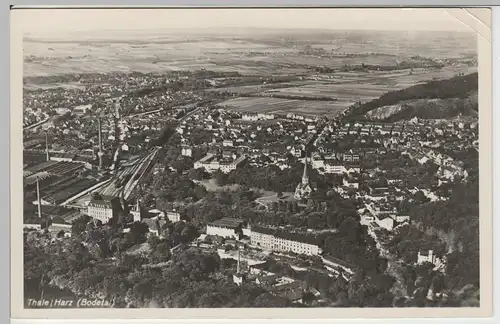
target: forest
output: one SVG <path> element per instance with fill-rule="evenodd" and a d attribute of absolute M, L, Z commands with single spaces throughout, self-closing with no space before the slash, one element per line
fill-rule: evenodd
<path fill-rule="evenodd" d="M 423 99 L 436 99 L 459 98 L 467 98 L 469 94 L 478 90 L 478 72 L 462 76 L 458 76 L 444 80 L 435 80 L 422 84 L 415 85 L 411 87 L 396 91 L 387 92 L 378 98 L 362 104 L 355 105 L 350 112 L 350 119 L 363 119 L 366 113 L 374 109 L 385 106 L 394 105 L 406 100 Z"/>

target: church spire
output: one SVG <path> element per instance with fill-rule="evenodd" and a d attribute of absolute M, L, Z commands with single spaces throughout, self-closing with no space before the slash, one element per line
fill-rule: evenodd
<path fill-rule="evenodd" d="M 304 159 L 304 169 L 301 183 L 298 184 L 294 195 L 295 199 L 300 200 L 307 199 L 309 198 L 312 191 L 312 189 L 309 183 L 309 180 L 307 172 L 307 168 L 308 158 L 306 153 L 306 157 Z"/>

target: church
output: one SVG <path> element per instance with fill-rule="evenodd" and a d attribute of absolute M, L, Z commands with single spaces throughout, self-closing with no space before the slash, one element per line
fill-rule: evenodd
<path fill-rule="evenodd" d="M 309 182 L 309 179 L 307 173 L 307 166 L 308 160 L 307 155 L 304 160 L 304 169 L 301 183 L 299 183 L 295 191 L 295 196 L 294 194 L 295 199 L 300 200 L 309 199 L 313 190 Z"/>

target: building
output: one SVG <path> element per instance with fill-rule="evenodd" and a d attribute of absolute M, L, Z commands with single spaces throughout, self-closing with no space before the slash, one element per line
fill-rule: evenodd
<path fill-rule="evenodd" d="M 437 258 L 432 249 L 424 252 L 419 251 L 417 257 L 417 263 L 420 264 L 427 262 L 434 264 L 436 263 L 436 260 Z"/>
<path fill-rule="evenodd" d="M 394 228 L 395 222 L 395 221 L 390 215 L 384 214 L 379 215 L 375 216 L 375 221 L 377 224 L 377 225 L 390 231 Z"/>
<path fill-rule="evenodd" d="M 74 107 L 72 113 L 79 116 L 86 114 L 85 113 L 92 108 L 92 104 L 88 104 L 86 105 L 82 105 Z"/>
<path fill-rule="evenodd" d="M 139 201 L 140 200 L 137 200 L 136 205 L 131 209 L 130 213 L 132 214 L 134 223 L 135 222 L 138 221 L 140 222 L 142 219 L 143 218 L 142 211 Z"/>
<path fill-rule="evenodd" d="M 54 222 L 50 225 L 48 229 L 50 233 L 56 234 L 56 235 L 60 233 L 60 232 L 64 232 L 64 237 L 71 237 L 72 225 L 68 223 L 63 221 L 64 222 Z"/>
<path fill-rule="evenodd" d="M 195 162 L 194 167 L 195 169 L 199 168 L 203 168 L 210 173 L 219 170 L 225 173 L 228 173 L 235 169 L 239 166 L 246 160 L 246 156 L 242 155 L 234 159 L 232 158 L 228 158 L 219 160 L 214 154 L 208 153 L 205 157 Z"/>
<path fill-rule="evenodd" d="M 299 158 L 302 156 L 302 152 L 303 153 L 301 148 L 296 146 L 295 146 L 290 149 L 290 154 L 291 154 L 296 157 Z"/>
<path fill-rule="evenodd" d="M 228 173 L 234 170 L 241 164 L 246 160 L 246 156 L 241 156 L 235 159 L 230 162 L 221 162 L 219 165 L 219 170 L 220 170 L 224 173 Z"/>
<path fill-rule="evenodd" d="M 251 238 L 251 244 L 269 250 L 280 252 L 293 252 L 298 254 L 315 255 L 321 254 L 322 252 L 315 237 L 306 234 L 298 233 L 292 233 L 277 229 L 262 227 L 252 227 L 250 238 Z"/>
<path fill-rule="evenodd" d="M 214 154 L 210 153 L 209 153 L 202 158 L 194 163 L 194 169 L 203 168 L 207 169 L 206 167 L 210 161 L 214 156 Z"/>
<path fill-rule="evenodd" d="M 50 157 L 50 161 L 63 162 L 72 162 L 74 159 L 76 155 L 75 153 L 59 153 L 55 152 L 57 153 L 52 153 L 52 155 Z"/>
<path fill-rule="evenodd" d="M 170 211 L 167 211 L 166 213 L 166 217 L 168 218 L 170 222 L 175 223 L 180 221 L 181 220 L 181 216 L 180 213 L 179 213 L 174 210 Z"/>
<path fill-rule="evenodd" d="M 104 224 L 109 222 L 112 218 L 116 217 L 120 208 L 120 202 L 118 198 L 114 197 L 104 197 L 101 199 L 92 199 L 89 203 L 87 207 L 87 212 L 88 216 L 101 221 Z"/>
<path fill-rule="evenodd" d="M 302 283 L 299 281 L 292 281 L 292 282 L 276 285 L 272 287 L 271 292 L 273 295 L 281 297 L 295 303 L 301 302 L 303 295 L 304 297 L 305 290 Z"/>
<path fill-rule="evenodd" d="M 313 190 L 309 183 L 309 179 L 307 173 L 307 156 L 304 161 L 304 169 L 301 183 L 299 183 L 296 189 L 294 197 L 298 200 L 308 199 L 313 191 Z"/>
<path fill-rule="evenodd" d="M 246 114 L 242 115 L 242 120 L 247 121 L 256 121 L 258 120 L 258 116 L 255 114 Z"/>
<path fill-rule="evenodd" d="M 395 219 L 396 222 L 401 224 L 402 223 L 409 223 L 410 221 L 410 216 L 408 215 L 397 215 L 396 214 Z"/>
<path fill-rule="evenodd" d="M 225 147 L 233 147 L 234 145 L 232 140 L 223 140 L 222 144 L 224 148 Z"/>
<path fill-rule="evenodd" d="M 243 230 L 244 221 L 240 219 L 224 218 L 213 222 L 207 225 L 206 235 L 210 235 L 219 236 L 227 238 L 239 238 L 239 232 Z"/>
<path fill-rule="evenodd" d="M 189 147 L 183 147 L 181 151 L 181 155 L 184 156 L 186 156 L 191 157 L 192 155 L 192 149 Z"/>
<path fill-rule="evenodd" d="M 41 230 L 41 224 L 37 223 L 24 223 L 23 225 L 23 229 L 30 230 Z"/>
<path fill-rule="evenodd" d="M 348 188 L 357 189 L 359 188 L 359 182 L 353 179 L 345 179 L 344 177 L 343 182 L 343 186 Z"/>

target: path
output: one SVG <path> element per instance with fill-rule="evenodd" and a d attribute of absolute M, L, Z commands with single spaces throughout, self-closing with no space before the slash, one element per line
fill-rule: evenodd
<path fill-rule="evenodd" d="M 39 126 L 43 125 L 43 124 L 48 122 L 51 118 L 52 117 L 49 117 L 45 119 L 34 124 L 24 127 L 23 126 L 23 130 L 27 130 L 38 127 Z"/>

